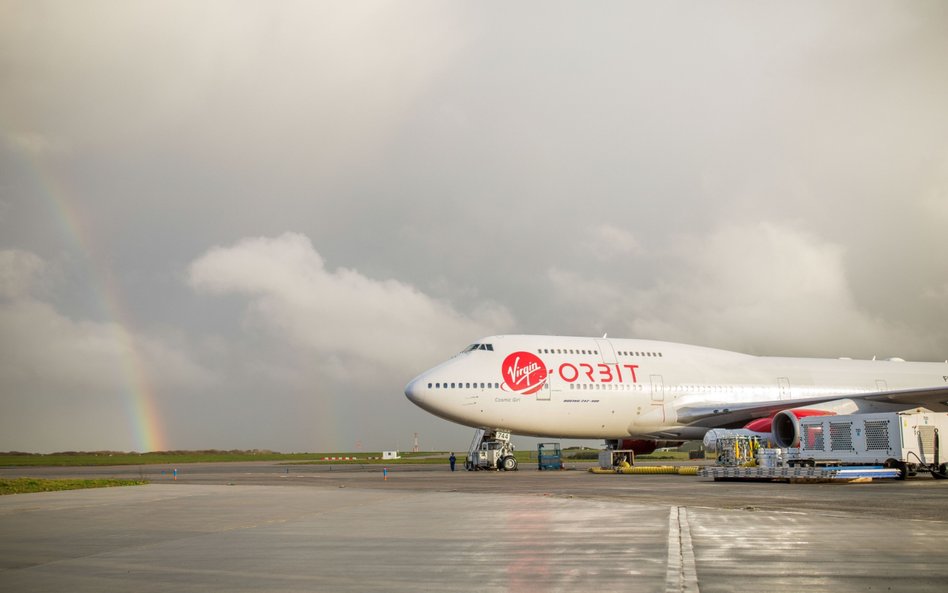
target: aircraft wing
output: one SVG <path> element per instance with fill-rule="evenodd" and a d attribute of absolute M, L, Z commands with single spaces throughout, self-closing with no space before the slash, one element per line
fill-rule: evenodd
<path fill-rule="evenodd" d="M 948 412 L 948 386 L 874 392 L 867 393 L 861 398 L 869 401 L 902 404 L 912 407 L 923 407 L 935 412 Z"/>
<path fill-rule="evenodd" d="M 712 428 L 735 428 L 755 419 L 769 416 L 782 410 L 818 404 L 841 399 L 859 400 L 902 405 L 907 409 L 915 407 L 923 407 L 935 412 L 948 412 L 948 386 L 869 392 L 859 394 L 823 396 L 801 399 L 742 403 L 694 406 L 684 406 L 677 409 L 677 419 L 679 423 L 690 426 Z"/>

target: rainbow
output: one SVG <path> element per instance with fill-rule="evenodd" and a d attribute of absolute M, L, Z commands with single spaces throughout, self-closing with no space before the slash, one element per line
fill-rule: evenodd
<path fill-rule="evenodd" d="M 144 452 L 168 450 L 160 414 L 156 402 L 156 393 L 140 353 L 139 345 L 130 329 L 130 318 L 119 287 L 101 255 L 101 249 L 93 241 L 93 234 L 77 208 L 69 190 L 49 167 L 43 166 L 39 158 L 29 159 L 42 195 L 52 211 L 63 237 L 85 256 L 91 267 L 93 291 L 102 313 L 109 321 L 108 325 L 120 350 L 125 409 L 129 429 L 137 451 Z"/>

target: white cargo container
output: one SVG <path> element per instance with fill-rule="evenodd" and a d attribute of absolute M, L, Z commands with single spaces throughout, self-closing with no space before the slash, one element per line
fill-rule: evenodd
<path fill-rule="evenodd" d="M 800 419 L 800 447 L 788 449 L 787 461 L 789 465 L 881 465 L 900 469 L 903 477 L 914 474 L 918 471 L 930 471 L 935 478 L 948 478 L 947 456 L 940 442 L 942 436 L 948 444 L 948 414 L 942 413 L 875 413 L 829 416 L 813 416 Z"/>

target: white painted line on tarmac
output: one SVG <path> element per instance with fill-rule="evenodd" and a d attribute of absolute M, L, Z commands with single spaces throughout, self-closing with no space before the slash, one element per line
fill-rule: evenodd
<path fill-rule="evenodd" d="M 669 516 L 668 539 L 668 554 L 666 578 L 666 593 L 699 593 L 695 563 L 695 557 L 686 507 L 671 506 Z"/>

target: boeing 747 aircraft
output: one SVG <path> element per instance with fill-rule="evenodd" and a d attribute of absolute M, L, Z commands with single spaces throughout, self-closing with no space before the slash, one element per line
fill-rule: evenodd
<path fill-rule="evenodd" d="M 419 375 L 406 386 L 405 395 L 415 404 L 437 416 L 467 426 L 531 436 L 591 439 L 605 438 L 614 447 L 644 453 L 685 440 L 701 439 L 712 428 L 738 429 L 767 438 L 780 447 L 798 446 L 800 418 L 811 415 L 901 411 L 920 407 L 935 412 L 948 412 L 948 363 L 907 362 L 896 358 L 881 360 L 821 359 L 763 357 L 690 345 L 644 340 L 522 335 L 500 335 L 480 339 L 449 360 Z"/>

